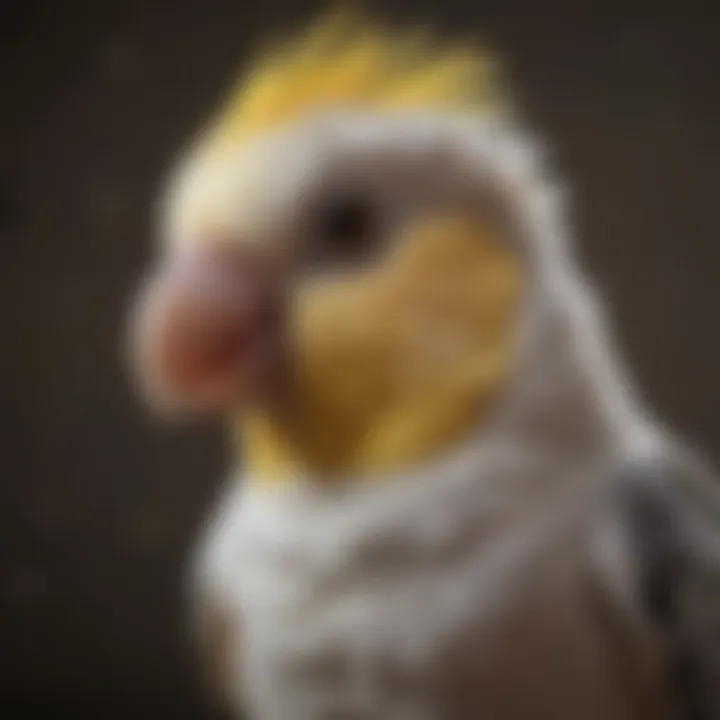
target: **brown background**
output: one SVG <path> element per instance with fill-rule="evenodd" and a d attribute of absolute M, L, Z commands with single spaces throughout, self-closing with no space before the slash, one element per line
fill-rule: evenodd
<path fill-rule="evenodd" d="M 248 50 L 248 41 L 307 18 L 313 9 L 275 0 L 247 0 L 6 2 L 1 9 L 0 216 L 3 419 L 0 496 L 0 638 L 2 642 L 0 713 L 12 717 L 202 717 L 191 661 L 182 643 L 179 603 L 182 562 L 225 464 L 225 447 L 216 428 L 171 429 L 154 426 L 134 399 L 123 372 L 120 334 L 127 297 L 149 251 L 153 195 L 164 168 L 233 76 Z M 719 461 L 720 425 L 716 413 L 720 345 L 716 313 L 720 305 L 717 181 L 720 158 L 720 8 L 652 3 L 647 11 L 633 4 L 481 1 L 398 2 L 386 13 L 392 17 L 434 19 L 443 30 L 479 28 L 505 56 L 532 121 L 552 143 L 560 166 L 572 181 L 581 255 L 604 289 L 623 346 L 653 407 Z"/>

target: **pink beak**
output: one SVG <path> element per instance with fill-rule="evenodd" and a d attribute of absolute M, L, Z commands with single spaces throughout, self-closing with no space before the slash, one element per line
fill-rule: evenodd
<path fill-rule="evenodd" d="M 258 390 L 277 343 L 277 303 L 269 289 L 268 276 L 260 262 L 240 253 L 237 249 L 217 246 L 183 249 L 160 267 L 141 293 L 134 320 L 133 335 L 135 360 L 141 380 L 150 400 L 169 409 L 200 411 L 215 411 L 228 408 Z"/>

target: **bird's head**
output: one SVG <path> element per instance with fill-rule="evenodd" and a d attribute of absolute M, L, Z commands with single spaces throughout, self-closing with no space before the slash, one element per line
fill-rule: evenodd
<path fill-rule="evenodd" d="M 152 401 L 178 410 L 229 413 L 241 431 L 247 461 L 262 478 L 281 477 L 298 468 L 326 477 L 406 468 L 443 453 L 486 421 L 513 376 L 521 334 L 523 298 L 533 280 L 527 269 L 538 250 L 515 203 L 525 154 L 494 86 L 489 59 L 471 48 L 437 48 L 418 35 L 397 35 L 366 24 L 323 21 L 310 34 L 256 62 L 240 89 L 187 153 L 170 180 L 162 206 L 161 247 L 135 314 L 134 345 L 141 378 Z"/>

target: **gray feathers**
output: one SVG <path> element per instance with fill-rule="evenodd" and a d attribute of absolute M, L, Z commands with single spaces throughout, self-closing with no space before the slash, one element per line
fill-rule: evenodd
<path fill-rule="evenodd" d="M 713 720 L 720 717 L 720 490 L 706 472 L 692 461 L 677 456 L 631 463 L 619 469 L 613 487 L 615 506 L 620 516 L 635 584 L 633 589 L 644 614 L 666 653 L 664 660 L 666 679 L 676 703 L 678 717 L 684 720 Z"/>

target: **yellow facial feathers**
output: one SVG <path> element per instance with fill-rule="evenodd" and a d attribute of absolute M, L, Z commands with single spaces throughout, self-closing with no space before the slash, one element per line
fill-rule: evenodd
<path fill-rule="evenodd" d="M 270 481 L 287 477 L 297 470 L 333 475 L 374 474 L 410 467 L 441 453 L 471 434 L 494 405 L 512 371 L 516 340 L 517 314 L 523 283 L 520 261 L 494 229 L 463 218 L 425 218 L 410 226 L 387 262 L 353 279 L 316 281 L 297 292 L 292 339 L 295 356 L 296 405 L 285 418 L 277 418 L 251 412 L 241 419 L 246 461 L 257 476 Z"/>
<path fill-rule="evenodd" d="M 325 109 L 352 108 L 398 110 L 438 108 L 466 113 L 488 113 L 501 110 L 504 104 L 495 77 L 495 66 L 489 56 L 471 45 L 438 47 L 422 32 L 393 32 L 344 14 L 335 14 L 323 19 L 298 40 L 270 49 L 252 64 L 243 81 L 233 93 L 210 133 L 212 143 L 237 142 L 255 134 L 295 120 L 304 115 Z"/>

